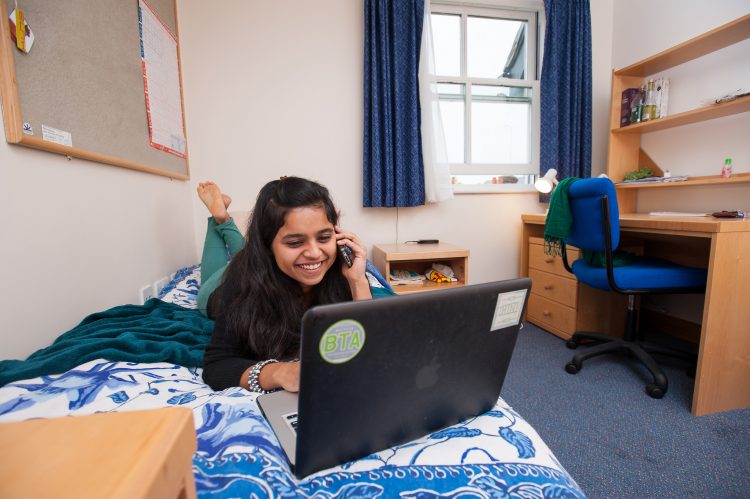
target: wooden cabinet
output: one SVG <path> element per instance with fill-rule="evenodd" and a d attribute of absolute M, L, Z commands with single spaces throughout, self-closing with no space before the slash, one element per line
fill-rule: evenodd
<path fill-rule="evenodd" d="M 98 414 L 50 419 L 35 419 L 21 422 L 0 424 L 0 446 L 3 450 L 0 460 L 0 496 L 6 499 L 40 497 L 71 498 L 194 498 L 196 494 L 191 461 L 197 445 L 192 411 L 186 408 L 176 408 Z"/>
<path fill-rule="evenodd" d="M 544 254 L 544 241 L 541 233 L 543 225 L 524 223 L 525 244 L 521 247 L 525 256 L 522 260 L 521 275 L 530 277 L 532 284 L 527 311 L 527 320 L 547 331 L 567 340 L 577 331 L 594 331 L 622 336 L 624 328 L 624 317 L 627 301 L 625 296 L 598 290 L 579 284 L 575 277 L 564 268 L 561 257 Z M 579 250 L 568 246 L 568 259 L 571 263 L 579 257 Z"/>
<path fill-rule="evenodd" d="M 627 88 L 640 86 L 646 77 L 692 60 L 746 39 L 750 38 L 750 14 L 740 18 L 632 65 L 613 72 L 612 82 L 611 111 L 607 173 L 614 182 L 620 182 L 626 173 L 647 166 L 660 176 L 663 172 L 640 148 L 641 136 L 648 133 L 733 115 L 750 111 L 750 96 L 745 96 L 732 101 L 691 110 L 647 122 L 620 127 L 621 94 Z M 621 213 L 637 212 L 637 194 L 640 189 L 667 188 L 680 188 L 699 185 L 722 185 L 750 182 L 750 173 L 735 174 L 728 180 L 717 175 L 692 177 L 684 182 L 636 184 L 617 186 L 619 208 Z"/>
<path fill-rule="evenodd" d="M 406 270 L 422 274 L 431 267 L 432 263 L 439 263 L 450 266 L 454 272 L 457 282 L 447 283 L 437 283 L 425 280 L 421 285 L 398 285 L 392 286 L 397 294 L 426 291 L 468 285 L 468 264 L 469 250 L 442 242 L 435 244 L 386 244 L 374 245 L 372 255 L 372 261 L 387 281 L 391 284 L 391 270 Z"/>
<path fill-rule="evenodd" d="M 544 242 L 542 238 L 534 237 L 529 239 L 528 252 L 528 275 L 531 279 L 532 285 L 527 314 L 527 320 L 565 339 L 570 338 L 575 331 L 578 290 L 578 284 L 574 276 L 564 268 L 561 257 L 544 254 Z M 571 262 L 578 258 L 578 250 L 568 247 L 568 257 Z"/>

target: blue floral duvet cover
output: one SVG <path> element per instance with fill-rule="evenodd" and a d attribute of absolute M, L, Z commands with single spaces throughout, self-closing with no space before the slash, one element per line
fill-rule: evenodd
<path fill-rule="evenodd" d="M 144 364 L 95 360 L 64 373 L 11 383 L 0 389 L 0 423 L 43 417 L 48 418 L 176 406 L 190 407 L 193 411 L 198 443 L 193 465 L 198 495 L 202 497 L 314 497 L 318 498 L 391 497 L 415 498 L 584 497 L 583 493 L 530 425 L 501 399 L 490 412 L 422 438 L 298 480 L 292 474 L 275 436 L 260 412 L 255 401 L 256 396 L 239 387 L 214 393 L 201 379 L 201 370 L 167 363 Z"/>

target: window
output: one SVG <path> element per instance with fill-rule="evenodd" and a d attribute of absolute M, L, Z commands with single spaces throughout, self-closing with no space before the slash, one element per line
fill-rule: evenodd
<path fill-rule="evenodd" d="M 537 50 L 538 16 L 536 11 L 509 10 L 453 4 L 432 3 L 431 23 L 440 108 L 452 178 L 455 192 L 531 191 L 539 168 L 539 85 L 537 77 Z"/>

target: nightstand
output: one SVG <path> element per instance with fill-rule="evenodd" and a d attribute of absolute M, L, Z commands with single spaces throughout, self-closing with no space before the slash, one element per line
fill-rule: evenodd
<path fill-rule="evenodd" d="M 468 284 L 468 264 L 469 250 L 443 242 L 434 244 L 418 244 L 414 243 L 404 244 L 379 244 L 373 246 L 372 261 L 390 285 L 391 281 L 391 270 L 405 270 L 419 273 L 421 275 L 431 267 L 432 263 L 439 263 L 450 266 L 454 271 L 457 281 L 449 283 L 436 283 L 425 279 L 422 284 L 392 285 L 394 291 L 398 294 L 427 291 L 463 286 Z"/>
<path fill-rule="evenodd" d="M 189 408 L 175 408 L 73 416 L 51 419 L 35 419 L 21 422 L 0 424 L 0 495 L 3 499 L 37 497 L 74 498 L 195 498 L 196 494 L 191 461 L 197 445 L 192 412 Z"/>

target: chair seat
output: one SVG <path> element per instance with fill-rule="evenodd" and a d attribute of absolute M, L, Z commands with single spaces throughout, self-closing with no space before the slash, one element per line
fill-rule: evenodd
<path fill-rule="evenodd" d="M 705 286 L 708 270 L 683 266 L 666 260 L 655 258 L 639 257 L 630 265 L 614 268 L 615 285 L 623 289 L 647 289 L 688 288 Z M 573 262 L 572 269 L 577 279 L 589 286 L 602 290 L 611 291 L 607 277 L 606 268 L 592 266 L 582 259 Z"/>

